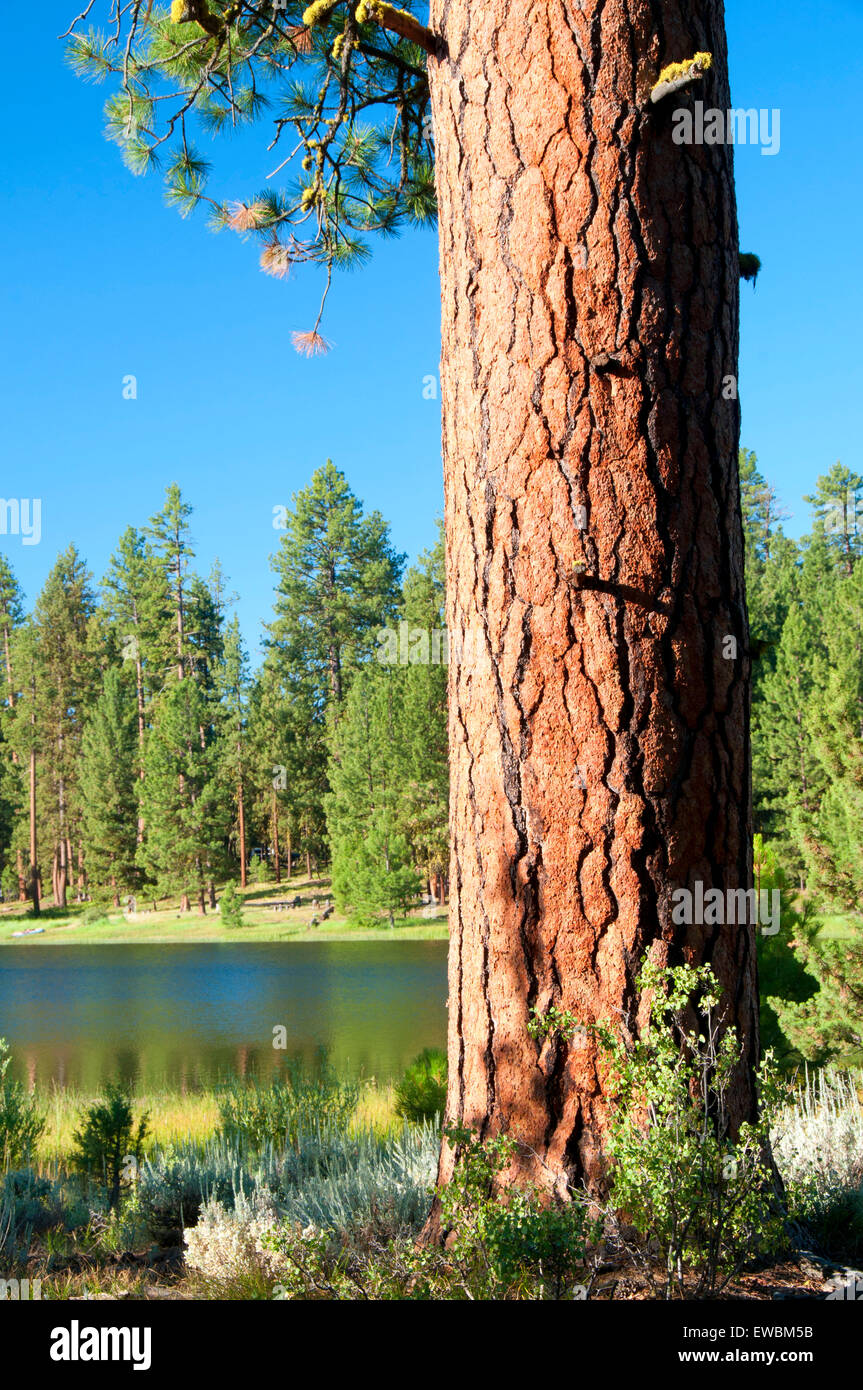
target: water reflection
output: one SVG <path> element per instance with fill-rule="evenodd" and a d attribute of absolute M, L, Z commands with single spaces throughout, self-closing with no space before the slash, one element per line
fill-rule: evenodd
<path fill-rule="evenodd" d="M 345 1072 L 387 1079 L 398 1075 L 421 1048 L 446 1044 L 446 943 L 396 941 L 221 945 L 9 947 L 0 951 L 0 1033 L 13 1045 L 15 1073 L 23 1080 L 94 1089 L 111 1076 L 148 1086 L 168 1085 L 190 1091 L 231 1076 L 267 1078 L 281 1069 L 286 1053 L 313 1064 L 322 1047 Z M 273 1029 L 282 1024 L 286 1031 L 286 1052 L 273 1049 Z"/>

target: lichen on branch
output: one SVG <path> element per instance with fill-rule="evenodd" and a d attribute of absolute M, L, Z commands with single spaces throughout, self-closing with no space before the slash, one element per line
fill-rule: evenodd
<path fill-rule="evenodd" d="M 439 44 L 433 33 L 406 10 L 398 9 L 382 0 L 361 0 L 354 14 L 357 24 L 376 23 L 381 27 L 417 44 L 430 54 L 436 54 L 439 50 Z M 310 29 L 325 20 L 341 0 L 313 0 L 303 15 L 303 24 Z"/>
<path fill-rule="evenodd" d="M 651 102 L 656 103 L 668 95 L 701 78 L 713 66 L 713 55 L 709 52 L 698 52 L 690 59 L 669 64 L 661 72 L 650 93 Z"/>

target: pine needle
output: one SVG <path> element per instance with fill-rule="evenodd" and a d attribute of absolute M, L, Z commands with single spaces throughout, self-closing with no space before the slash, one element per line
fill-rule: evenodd
<path fill-rule="evenodd" d="M 304 332 L 296 331 L 292 333 L 292 343 L 297 352 L 308 357 L 322 355 L 328 352 L 333 345 L 315 330 Z"/>

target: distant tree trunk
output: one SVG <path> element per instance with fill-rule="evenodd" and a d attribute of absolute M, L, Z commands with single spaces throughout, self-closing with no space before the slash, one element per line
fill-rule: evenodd
<path fill-rule="evenodd" d="M 740 408 L 728 382 L 738 373 L 738 238 L 730 147 L 673 143 L 672 111 L 697 99 L 724 110 L 730 106 L 722 0 L 583 0 L 578 6 L 517 0 L 432 0 L 430 26 L 444 38 L 446 57 L 429 63 L 435 132 L 443 313 L 442 380 L 449 631 L 457 652 L 449 667 L 451 802 L 448 1118 L 488 1135 L 506 1129 L 521 1145 L 509 1179 L 603 1185 L 609 1108 L 597 1051 L 529 1036 L 530 1011 L 557 1007 L 637 1031 L 646 1016 L 634 982 L 642 961 L 712 963 L 746 1050 L 730 1106 L 734 1125 L 754 1114 L 753 1066 L 758 1046 L 754 928 L 673 924 L 671 892 L 679 887 L 749 888 L 752 874 L 749 754 L 749 660 L 737 463 Z M 662 66 L 704 50 L 713 53 L 712 71 L 670 100 L 652 106 L 648 97 Z M 438 1177 L 449 1180 L 455 1155 L 445 1144 Z"/>
<path fill-rule="evenodd" d="M 29 758 L 29 810 L 30 860 L 29 875 L 30 891 L 34 915 L 38 916 L 40 912 L 40 884 L 39 869 L 37 859 L 37 818 L 36 795 L 36 753 L 35 748 L 31 748 Z M 33 716 L 31 716 L 31 727 L 33 722 Z"/>
<path fill-rule="evenodd" d="M 242 774 L 240 774 L 238 784 L 238 810 L 239 832 L 239 843 L 241 867 L 241 885 L 243 889 L 247 886 L 247 864 L 245 819 L 244 788 Z"/>
<path fill-rule="evenodd" d="M 287 879 L 289 884 L 292 876 L 292 838 L 290 821 L 287 826 L 286 837 L 287 865 Z"/>
<path fill-rule="evenodd" d="M 136 641 L 136 689 L 139 763 L 138 775 L 140 780 L 144 779 L 144 768 L 143 763 L 145 739 L 145 702 L 142 663 L 140 653 L 140 644 Z M 137 827 L 136 840 L 138 845 L 143 843 L 145 827 L 143 815 L 139 814 L 137 820 Z M 133 603 L 133 610 L 136 629 L 139 625 L 138 620 L 137 605 Z"/>
<path fill-rule="evenodd" d="M 311 854 L 309 850 L 306 850 L 306 862 L 307 876 L 310 880 L 312 876 L 312 871 Z"/>
<path fill-rule="evenodd" d="M 271 814 L 274 860 L 275 880 L 277 884 L 281 884 L 281 871 L 279 837 L 278 805 L 278 801 L 275 789 L 272 790 L 272 810 Z"/>
<path fill-rule="evenodd" d="M 14 709 L 16 702 L 10 647 L 10 629 L 8 619 L 3 627 L 5 661 L 7 677 L 9 706 Z M 18 895 L 19 901 L 23 902 L 27 900 L 27 885 L 22 852 L 19 847 L 16 851 L 16 868 L 18 884 Z M 19 766 L 19 753 L 12 749 L 11 758 L 13 765 Z"/>
<path fill-rule="evenodd" d="M 188 893 L 184 893 L 181 895 L 180 906 L 180 911 L 184 913 L 190 911 L 190 899 Z"/>

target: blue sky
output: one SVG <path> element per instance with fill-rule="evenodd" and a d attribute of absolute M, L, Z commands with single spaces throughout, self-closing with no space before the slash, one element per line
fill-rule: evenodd
<path fill-rule="evenodd" d="M 29 547 L 10 535 L 0 538 L 31 603 L 59 551 L 74 540 L 98 579 L 124 526 L 143 523 L 160 506 L 165 486 L 176 479 L 194 508 L 193 530 L 202 571 L 218 556 L 239 598 L 241 625 L 252 649 L 271 608 L 272 577 L 267 560 L 278 539 L 271 517 L 329 456 L 345 471 L 356 494 L 390 520 L 394 543 L 412 559 L 434 540 L 434 519 L 442 510 L 438 402 L 423 399 L 423 377 L 436 372 L 440 347 L 436 235 L 430 230 L 379 244 L 369 267 L 336 280 L 324 330 L 336 347 L 325 359 L 304 360 L 292 351 L 290 332 L 313 324 L 322 283 L 310 269 L 283 283 L 259 273 L 256 248 L 230 233 L 211 234 L 202 215 L 183 220 L 163 203 L 159 176 L 136 180 L 102 136 L 102 104 L 109 88 L 84 85 L 65 65 L 57 36 L 79 7 L 62 0 L 16 8 L 6 23 L 7 47 L 22 59 L 6 67 L 2 89 L 5 175 L 0 247 L 3 269 L 3 496 L 43 498 L 43 542 Z M 756 289 L 743 284 L 741 383 L 744 443 L 779 490 L 793 535 L 808 529 L 803 496 L 837 459 L 862 472 L 863 403 L 859 343 L 862 313 L 859 101 L 863 83 L 863 9 L 857 0 L 820 0 L 816 15 L 804 0 L 727 0 L 733 103 L 781 111 L 781 149 L 774 157 L 743 145 L 736 150 L 741 245 L 765 263 Z M 264 184 L 275 162 L 262 132 L 213 149 L 215 196 L 245 196 Z M 138 399 L 123 400 L 122 379 L 137 377 Z"/>

